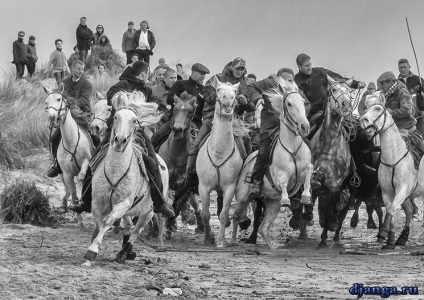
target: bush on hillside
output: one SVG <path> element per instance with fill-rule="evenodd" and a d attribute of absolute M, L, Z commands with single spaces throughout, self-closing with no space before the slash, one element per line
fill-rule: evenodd
<path fill-rule="evenodd" d="M 87 69 L 90 74 L 94 74 L 97 70 L 98 64 L 103 63 L 106 67 L 106 72 L 112 77 L 117 76 L 115 75 L 122 72 L 126 62 L 123 57 L 119 55 L 117 51 L 113 49 L 108 47 L 104 47 L 94 46 L 91 51 L 87 58 Z"/>
<path fill-rule="evenodd" d="M 13 223 L 24 224 L 28 223 L 34 225 L 42 225 L 49 226 L 59 224 L 61 218 L 57 212 L 53 211 L 52 207 L 50 204 L 48 196 L 43 193 L 36 187 L 34 182 L 22 181 L 18 181 L 6 187 L 0 195 L 0 219 L 4 223 Z"/>

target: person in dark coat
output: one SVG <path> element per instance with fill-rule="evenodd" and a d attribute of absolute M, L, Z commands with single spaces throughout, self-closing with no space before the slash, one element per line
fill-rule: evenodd
<path fill-rule="evenodd" d="M 137 130 L 143 137 L 145 141 L 145 145 L 148 151 L 148 155 L 143 155 L 143 159 L 146 167 L 150 182 L 155 184 L 150 184 L 151 190 L 151 195 L 153 203 L 153 209 L 155 213 L 160 213 L 166 217 L 170 217 L 174 216 L 174 212 L 172 208 L 167 205 L 162 191 L 162 182 L 159 170 L 160 166 L 150 140 L 148 136 L 144 133 L 144 129 L 142 128 Z M 152 90 L 145 85 L 144 81 L 147 77 L 148 71 L 148 66 L 146 62 L 137 61 L 132 66 L 127 68 L 119 78 L 119 81 L 108 90 L 107 95 L 107 104 L 113 106 L 111 101 L 114 95 L 120 91 L 140 91 L 144 93 L 147 102 L 153 102 Z M 90 168 L 84 181 L 82 203 L 69 208 L 78 213 L 87 212 L 91 212 L 91 184 L 92 174 Z M 116 112 L 115 108 L 112 108 L 111 114 L 107 121 L 107 128 L 105 137 L 93 157 L 97 154 L 101 147 L 109 142 L 114 118 Z M 136 78 L 140 76 L 144 79 Z"/>
<path fill-rule="evenodd" d="M 77 28 L 76 33 L 77 45 L 79 52 L 79 59 L 86 64 L 87 56 L 90 49 L 92 45 L 94 38 L 93 32 L 87 27 L 86 23 L 86 19 L 85 17 L 81 17 L 80 19 L 80 23 Z"/>
<path fill-rule="evenodd" d="M 32 77 L 35 71 L 36 63 L 38 60 L 37 52 L 35 42 L 35 37 L 30 35 L 28 43 L 26 46 L 27 48 L 27 57 L 28 61 L 27 64 L 27 68 L 28 74 L 30 78 Z"/>
<path fill-rule="evenodd" d="M 15 64 L 16 69 L 17 73 L 16 75 L 16 79 L 21 79 L 23 76 L 25 69 L 25 65 L 26 65 L 28 61 L 27 56 L 27 48 L 24 42 L 23 41 L 25 35 L 25 31 L 19 31 L 17 40 L 13 42 L 13 59 L 12 63 Z"/>
<path fill-rule="evenodd" d="M 311 136 L 318 129 L 323 119 L 325 107 L 327 103 L 328 93 L 328 87 L 327 74 L 334 79 L 341 79 L 345 80 L 347 79 L 336 73 L 327 69 L 319 67 L 312 67 L 311 58 L 307 55 L 302 53 L 297 56 L 296 61 L 299 71 L 295 76 L 294 80 L 298 86 L 303 92 L 310 103 L 311 107 L 307 117 L 313 126 L 311 129 Z M 354 88 L 362 88 L 366 86 L 364 82 L 353 80 L 351 87 Z"/>
<path fill-rule="evenodd" d="M 104 28 L 103 26 L 99 24 L 96 28 L 96 31 L 93 36 L 94 40 L 93 38 L 93 45 L 99 45 L 100 39 L 100 38 L 104 33 Z"/>
<path fill-rule="evenodd" d="M 133 40 L 133 44 L 135 51 L 138 55 L 140 60 L 144 61 L 148 64 L 150 64 L 150 56 L 153 55 L 153 50 L 156 45 L 156 40 L 153 32 L 149 30 L 149 25 L 147 21 L 143 20 L 140 24 L 140 29 L 134 35 Z"/>
<path fill-rule="evenodd" d="M 408 60 L 404 58 L 399 60 L 398 65 L 399 74 L 397 79 L 403 83 L 406 87 L 408 91 L 411 95 L 415 95 L 418 89 L 419 85 L 423 83 L 424 81 L 424 80 L 417 75 L 414 74 L 410 71 L 411 67 Z"/>
<path fill-rule="evenodd" d="M 128 28 L 124 33 L 122 39 L 122 50 L 126 55 L 127 60 L 127 64 L 130 64 L 132 56 L 134 53 L 135 48 L 133 44 L 133 38 L 136 31 L 134 28 L 134 24 L 132 21 L 128 22 Z"/>
<path fill-rule="evenodd" d="M 174 94 L 178 97 L 185 92 L 190 95 L 197 96 L 195 105 L 196 107 L 195 111 L 193 115 L 193 122 L 199 129 L 202 123 L 202 111 L 204 104 L 204 99 L 202 95 L 204 87 L 203 82 L 205 78 L 205 75 L 210 73 L 209 69 L 205 66 L 199 63 L 193 64 L 191 69 L 192 73 L 188 80 L 179 80 L 174 83 L 168 93 L 167 98 L 167 104 L 171 106 L 170 114 L 169 118 L 172 118 L 172 112 L 175 104 L 174 99 Z M 155 149 L 167 138 L 171 131 L 171 121 L 167 121 L 152 137 L 152 143 Z"/>
<path fill-rule="evenodd" d="M 235 109 L 236 112 L 252 111 L 256 108 L 245 97 L 247 84 L 251 82 L 251 80 L 245 76 L 246 72 L 246 61 L 240 57 L 236 57 L 230 65 L 225 67 L 223 73 L 216 74 L 215 76 L 208 80 L 203 91 L 204 100 L 204 104 L 202 112 L 202 125 L 194 141 L 190 146 L 189 153 L 185 174 L 177 180 L 176 184 L 183 188 L 194 188 L 197 182 L 196 177 L 196 161 L 199 150 L 200 144 L 203 139 L 212 129 L 214 113 L 215 113 L 215 105 L 217 98 L 216 90 L 213 84 L 215 78 L 224 83 L 239 84 L 237 95 L 237 101 L 239 104 Z M 251 138 L 247 136 L 243 138 Z M 177 83 L 182 81 L 177 81 Z"/>
<path fill-rule="evenodd" d="M 92 90 L 92 86 L 89 80 L 84 75 L 84 63 L 78 60 L 73 63 L 72 70 L 72 75 L 63 81 L 64 90 L 62 94 L 64 98 L 68 101 L 71 108 L 77 107 L 83 112 L 91 115 L 90 97 Z M 61 174 L 61 170 L 57 160 L 57 152 L 61 138 L 61 133 L 60 128 L 57 128 L 51 136 L 51 146 L 52 154 L 54 158 L 54 162 L 48 171 L 47 176 L 50 177 L 55 177 L 59 174 Z M 98 144 L 98 138 L 92 136 L 94 145 Z"/>

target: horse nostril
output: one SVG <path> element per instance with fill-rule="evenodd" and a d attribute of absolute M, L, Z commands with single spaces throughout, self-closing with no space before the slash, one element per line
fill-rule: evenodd
<path fill-rule="evenodd" d="M 122 142 L 123 142 L 124 146 L 126 144 L 127 140 L 127 138 L 124 138 Z"/>
<path fill-rule="evenodd" d="M 117 143 L 118 141 L 118 139 L 115 135 L 114 140 L 114 142 Z"/>

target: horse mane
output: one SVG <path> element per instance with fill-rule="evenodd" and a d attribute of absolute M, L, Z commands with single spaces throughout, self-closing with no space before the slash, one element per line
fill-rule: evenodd
<path fill-rule="evenodd" d="M 139 91 L 133 91 L 129 92 L 124 90 L 118 92 L 113 96 L 111 101 L 112 105 L 115 109 L 117 109 L 123 106 L 127 106 L 130 103 L 144 103 L 146 102 L 146 98 L 143 92 Z M 120 102 L 118 104 L 118 100 L 121 98 Z"/>
<path fill-rule="evenodd" d="M 294 92 L 298 92 L 299 90 L 297 85 L 295 82 L 291 83 L 278 76 L 274 75 L 273 76 L 274 81 L 278 84 L 278 86 L 272 89 L 271 89 L 264 93 L 269 99 L 273 108 L 280 114 L 281 114 L 281 106 L 283 102 L 284 97 L 287 93 Z"/>
<path fill-rule="evenodd" d="M 242 119 L 238 118 L 234 118 L 232 124 L 233 134 L 236 136 L 243 136 L 248 135 L 248 134 L 250 130 L 247 128 Z"/>
<path fill-rule="evenodd" d="M 74 109 L 70 109 L 71 115 L 72 117 L 78 125 L 78 126 L 87 131 L 89 131 L 89 125 L 88 121 L 89 113 L 84 112 L 82 111 L 78 108 Z"/>
<path fill-rule="evenodd" d="M 194 96 L 190 94 L 186 93 L 188 92 L 186 91 L 182 93 L 179 98 L 183 101 L 187 101 L 191 100 Z"/>

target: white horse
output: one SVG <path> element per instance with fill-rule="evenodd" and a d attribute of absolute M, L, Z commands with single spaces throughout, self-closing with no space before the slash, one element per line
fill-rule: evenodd
<path fill-rule="evenodd" d="M 78 200 L 74 178 L 76 175 L 81 183 L 84 178 L 94 149 L 88 129 L 87 116 L 80 112 L 72 111 L 69 103 L 66 98 L 62 95 L 62 92 L 54 92 L 43 86 L 44 90 L 48 96 L 45 102 L 47 106 L 46 109 L 51 126 L 60 128 L 62 138 L 57 151 L 57 160 L 62 170 L 61 178 L 65 187 L 66 193 L 62 200 L 60 210 L 65 213 L 68 212 L 68 205 L 67 200 L 71 194 L 73 203 Z M 79 216 L 80 225 L 82 225 L 81 217 Z"/>
<path fill-rule="evenodd" d="M 106 123 L 111 113 L 112 108 L 111 106 L 107 104 L 107 100 L 103 95 L 96 91 L 96 95 L 97 101 L 95 104 L 93 108 L 93 119 L 90 128 L 92 133 L 99 136 L 100 140 L 104 140 L 103 139 L 105 135 L 105 131 L 107 127 Z"/>
<path fill-rule="evenodd" d="M 424 173 L 423 160 L 421 160 L 418 170 L 415 169 L 413 159 L 391 115 L 384 107 L 384 96 L 373 95 L 366 101 L 374 100 L 360 120 L 361 126 L 370 138 L 380 135 L 381 153 L 380 164 L 378 172 L 378 179 L 381 187 L 384 204 L 386 208 L 386 215 L 383 224 L 378 233 L 378 241 L 383 242 L 387 237 L 387 244 L 382 247 L 382 249 L 395 249 L 395 234 L 394 230 L 395 224 L 393 217 L 402 204 L 406 203 L 406 200 L 417 197 L 422 196 L 424 189 Z M 409 227 L 405 226 L 403 231 L 396 244 L 398 244 L 400 238 L 405 235 L 409 235 Z M 408 234 L 403 233 L 406 230 Z M 411 214 L 405 210 L 407 214 Z"/>
<path fill-rule="evenodd" d="M 114 102 L 116 112 L 110 142 L 105 159 L 100 163 L 93 173 L 92 186 L 92 210 L 95 226 L 92 237 L 92 243 L 84 257 L 88 260 L 84 265 L 90 266 L 96 257 L 105 234 L 117 219 L 124 218 L 124 237 L 121 251 L 117 254 L 115 261 L 122 263 L 127 259 L 135 259 L 135 254 L 132 250 L 133 244 L 144 227 L 153 216 L 152 201 L 150 191 L 150 185 L 145 168 L 140 167 L 138 161 L 140 149 L 134 143 L 138 124 L 143 125 L 145 121 L 152 125 L 160 120 L 161 114 L 153 118 L 154 110 L 158 106 L 153 103 L 133 102 L 128 105 L 123 93 Z M 168 169 L 160 169 L 163 186 L 163 195 L 167 196 L 168 188 Z M 159 218 L 159 236 L 160 244 L 163 245 L 163 218 Z M 138 220 L 134 228 L 131 218 L 138 215 Z M 165 166 L 164 160 L 157 156 L 160 163 Z M 137 96 L 127 92 L 129 96 L 139 97 L 141 94 Z"/>
<path fill-rule="evenodd" d="M 306 117 L 305 110 L 305 100 L 299 93 L 298 87 L 295 83 L 291 84 L 283 79 L 276 77 L 280 87 L 265 94 L 269 97 L 272 105 L 279 114 L 280 122 L 280 126 L 278 142 L 275 147 L 271 160 L 270 168 L 271 182 L 266 176 L 264 179 L 264 184 L 261 195 L 264 197 L 263 201 L 265 205 L 265 217 L 259 229 L 260 233 L 271 249 L 276 249 L 279 245 L 271 240 L 269 233 L 272 224 L 276 218 L 280 210 L 280 205 L 290 206 L 289 196 L 294 195 L 303 183 L 304 189 L 301 200 L 301 204 L 310 204 L 311 199 L 310 188 L 310 182 L 313 170 L 313 166 L 311 162 L 311 152 L 308 146 L 303 142 L 303 137 L 309 134 L 309 123 Z M 240 217 L 245 210 L 248 204 L 248 195 L 251 184 L 245 180 L 252 171 L 256 160 L 257 152 L 253 152 L 246 160 L 238 180 L 236 192 L 237 205 L 234 215 L 232 242 L 236 242 L 237 227 L 239 223 Z"/>
<path fill-rule="evenodd" d="M 212 82 L 216 89 L 217 98 L 211 135 L 200 149 L 196 163 L 196 167 L 199 180 L 199 193 L 202 203 L 202 209 L 201 216 L 204 223 L 204 229 L 205 235 L 204 240 L 206 244 L 213 244 L 215 241 L 210 225 L 210 192 L 214 190 L 223 192 L 223 206 L 220 216 L 221 227 L 217 247 L 226 247 L 225 234 L 225 225 L 228 219 L 230 205 L 235 193 L 236 183 L 243 163 L 243 159 L 236 144 L 234 136 L 233 127 L 234 110 L 236 102 L 237 89 L 239 84 L 234 85 L 221 83 L 215 76 Z"/>

